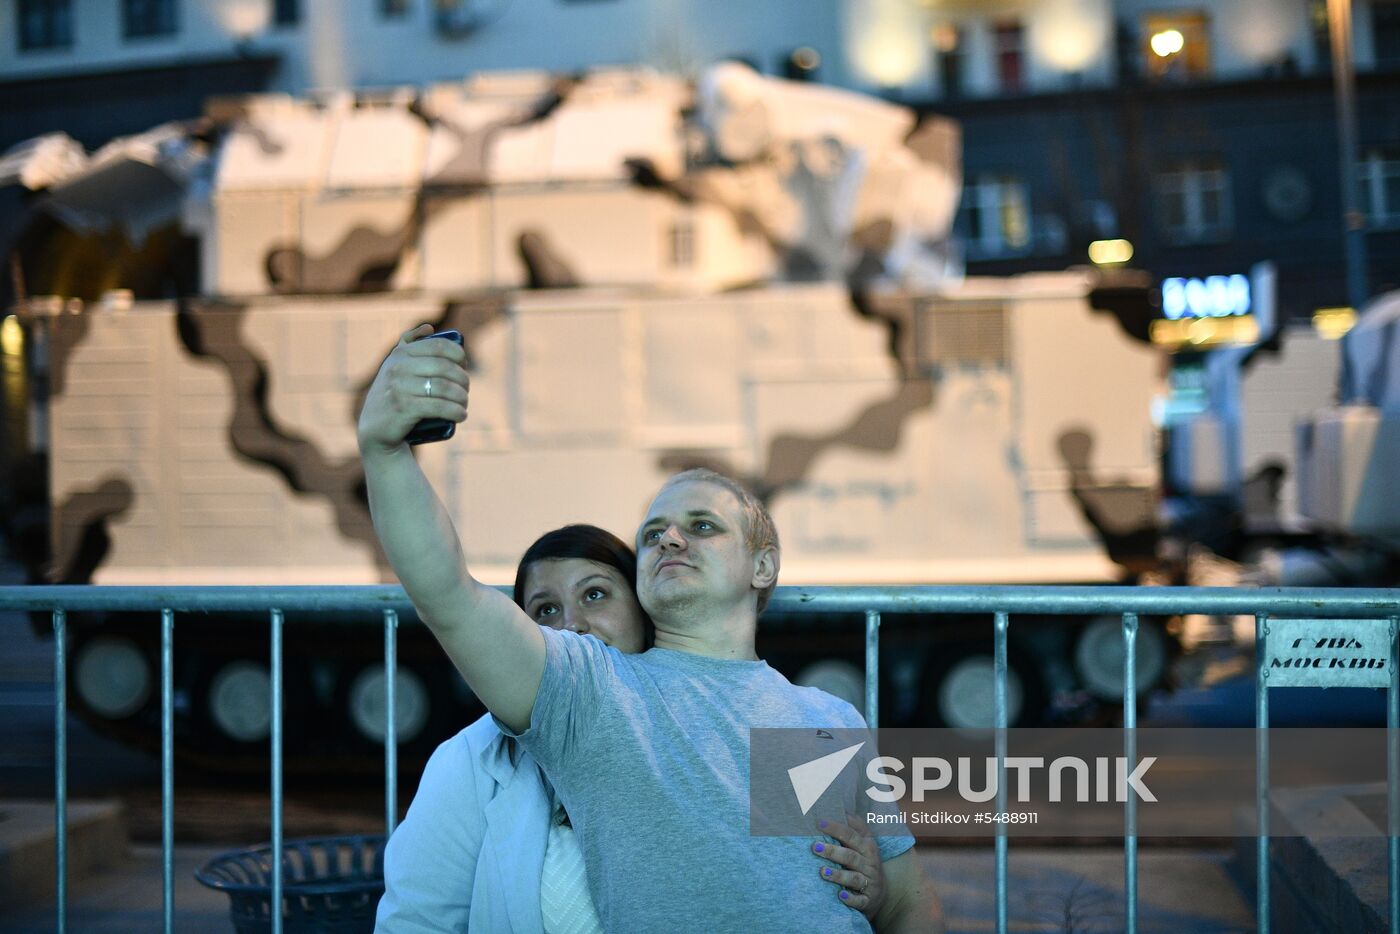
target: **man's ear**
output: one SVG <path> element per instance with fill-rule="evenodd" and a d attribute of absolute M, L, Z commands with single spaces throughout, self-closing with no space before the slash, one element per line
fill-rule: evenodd
<path fill-rule="evenodd" d="M 775 548 L 767 547 L 760 550 L 754 557 L 754 572 L 751 585 L 758 590 L 763 590 L 775 583 L 778 576 L 780 563 L 779 554 Z"/>

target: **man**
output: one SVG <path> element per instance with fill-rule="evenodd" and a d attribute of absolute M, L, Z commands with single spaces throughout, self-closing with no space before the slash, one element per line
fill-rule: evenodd
<path fill-rule="evenodd" d="M 849 905 L 860 892 L 837 896 L 816 860 L 804 861 L 803 850 L 830 845 L 800 838 L 751 836 L 748 831 L 748 731 L 750 727 L 863 727 L 853 707 L 812 688 L 795 688 L 754 654 L 756 619 L 776 583 L 781 558 L 775 528 L 761 504 L 727 478 L 705 472 L 682 474 L 667 483 L 652 502 L 638 536 L 638 597 L 656 625 L 654 650 L 627 657 L 595 640 L 538 626 L 504 595 L 470 577 L 455 530 L 403 439 L 421 418 L 466 419 L 469 384 L 461 347 L 444 340 L 420 340 L 431 331 L 423 326 L 406 333 L 373 382 L 360 417 L 359 440 L 376 532 L 408 595 L 478 697 L 544 768 L 575 824 L 604 928 L 617 931 L 730 930 L 869 930 L 864 918 Z M 876 921 L 880 931 L 929 930 L 937 926 L 936 900 L 923 880 L 908 837 L 881 839 L 887 895 Z"/>

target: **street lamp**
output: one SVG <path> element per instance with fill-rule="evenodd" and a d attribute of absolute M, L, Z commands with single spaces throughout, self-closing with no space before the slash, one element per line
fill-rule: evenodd
<path fill-rule="evenodd" d="M 1089 244 L 1088 251 L 1089 258 L 1096 266 L 1115 266 L 1124 264 L 1131 260 L 1134 252 L 1132 244 L 1127 239 L 1108 239 L 1094 241 Z"/>
<path fill-rule="evenodd" d="M 1154 54 L 1164 59 L 1181 52 L 1184 47 L 1184 35 L 1177 29 L 1167 29 L 1158 32 L 1150 37 L 1150 46 Z"/>
<path fill-rule="evenodd" d="M 1359 310 L 1368 296 L 1365 248 L 1365 218 L 1358 203 L 1358 187 L 1356 175 L 1357 123 L 1355 104 L 1355 77 L 1352 50 L 1351 0 L 1328 0 L 1329 31 L 1332 51 L 1334 88 L 1336 102 L 1341 171 L 1344 241 L 1346 269 L 1347 297 L 1352 307 Z"/>

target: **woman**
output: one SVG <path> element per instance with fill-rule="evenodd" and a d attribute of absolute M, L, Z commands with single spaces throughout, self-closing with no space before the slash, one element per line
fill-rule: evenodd
<path fill-rule="evenodd" d="M 488 714 L 437 748 L 426 767 L 410 810 L 388 843 L 385 856 L 386 892 L 378 907 L 376 932 L 440 931 L 587 932 L 601 930 L 584 878 L 582 857 L 566 814 L 538 766 L 514 741 L 504 736 Z M 524 552 L 514 584 L 514 601 L 539 624 L 589 634 L 625 653 L 642 652 L 651 642 L 651 625 L 635 596 L 636 559 L 632 549 L 610 533 L 591 525 L 571 525 L 545 534 Z M 870 836 L 834 822 L 826 830 L 843 845 L 823 846 L 824 859 L 814 856 L 812 869 L 834 884 L 832 895 L 873 920 L 883 898 L 884 881 L 877 848 Z"/>

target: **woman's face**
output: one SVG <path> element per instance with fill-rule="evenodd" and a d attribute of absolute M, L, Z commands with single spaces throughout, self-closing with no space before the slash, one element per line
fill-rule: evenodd
<path fill-rule="evenodd" d="M 647 621 L 632 589 L 619 571 L 610 566 L 582 558 L 541 559 L 531 564 L 526 572 L 524 592 L 524 609 L 533 620 L 550 628 L 589 634 L 624 653 L 638 653 L 644 648 Z"/>

